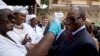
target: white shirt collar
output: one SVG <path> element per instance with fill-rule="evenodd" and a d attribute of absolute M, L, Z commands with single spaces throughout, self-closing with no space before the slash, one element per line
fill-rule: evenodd
<path fill-rule="evenodd" d="M 81 30 L 85 28 L 85 25 L 81 26 L 80 28 L 73 32 L 71 33 L 74 35 Z"/>

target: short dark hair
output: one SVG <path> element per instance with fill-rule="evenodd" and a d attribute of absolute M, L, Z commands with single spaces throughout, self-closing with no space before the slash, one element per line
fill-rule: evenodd
<path fill-rule="evenodd" d="M 86 16 L 85 13 L 85 9 L 82 7 L 78 6 L 80 14 L 81 17 L 85 17 Z"/>
<path fill-rule="evenodd" d="M 72 9 L 74 8 L 78 8 L 78 9 L 80 13 L 79 13 L 81 17 L 85 17 L 86 15 L 85 16 L 85 11 L 84 7 L 80 6 L 72 6 L 71 10 Z"/>
<path fill-rule="evenodd" d="M 43 15 L 42 20 L 44 19 L 48 19 L 48 17 L 46 16 L 44 16 Z"/>

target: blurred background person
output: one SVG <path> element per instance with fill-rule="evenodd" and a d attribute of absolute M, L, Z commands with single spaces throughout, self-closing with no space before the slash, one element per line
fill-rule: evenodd
<path fill-rule="evenodd" d="M 41 20 L 41 23 L 38 25 L 42 28 L 44 35 L 46 31 L 47 32 L 46 28 L 49 24 L 49 18 L 47 16 L 43 16 Z"/>
<path fill-rule="evenodd" d="M 98 51 L 99 51 L 99 45 L 98 41 L 95 36 L 93 32 L 93 28 L 92 24 L 86 21 L 85 23 L 87 31 L 88 31 L 94 40 Z"/>
<path fill-rule="evenodd" d="M 43 36 L 43 32 L 42 28 L 38 26 L 38 20 L 37 20 L 35 15 L 31 14 L 32 15 L 27 15 L 27 16 L 26 20 L 27 18 L 29 22 L 28 22 L 30 26 L 31 24 L 31 28 L 32 27 L 35 34 L 34 35 L 35 40 L 34 38 L 35 43 L 37 43 L 41 40 Z M 35 17 L 34 18 L 34 16 L 35 16 Z"/>

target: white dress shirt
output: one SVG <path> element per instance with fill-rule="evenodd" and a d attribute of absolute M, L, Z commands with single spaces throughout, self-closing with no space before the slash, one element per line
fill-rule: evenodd
<path fill-rule="evenodd" d="M 42 28 L 43 34 L 46 28 L 46 26 L 42 25 Z"/>
<path fill-rule="evenodd" d="M 80 28 L 73 32 L 71 33 L 74 35 L 78 32 L 85 28 L 85 25 L 81 26 Z"/>

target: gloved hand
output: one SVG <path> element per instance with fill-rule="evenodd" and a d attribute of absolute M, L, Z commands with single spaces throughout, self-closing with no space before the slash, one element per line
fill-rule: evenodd
<path fill-rule="evenodd" d="M 48 31 L 51 32 L 56 36 L 61 30 L 61 26 L 60 22 L 55 20 L 51 20 L 50 25 Z"/>

